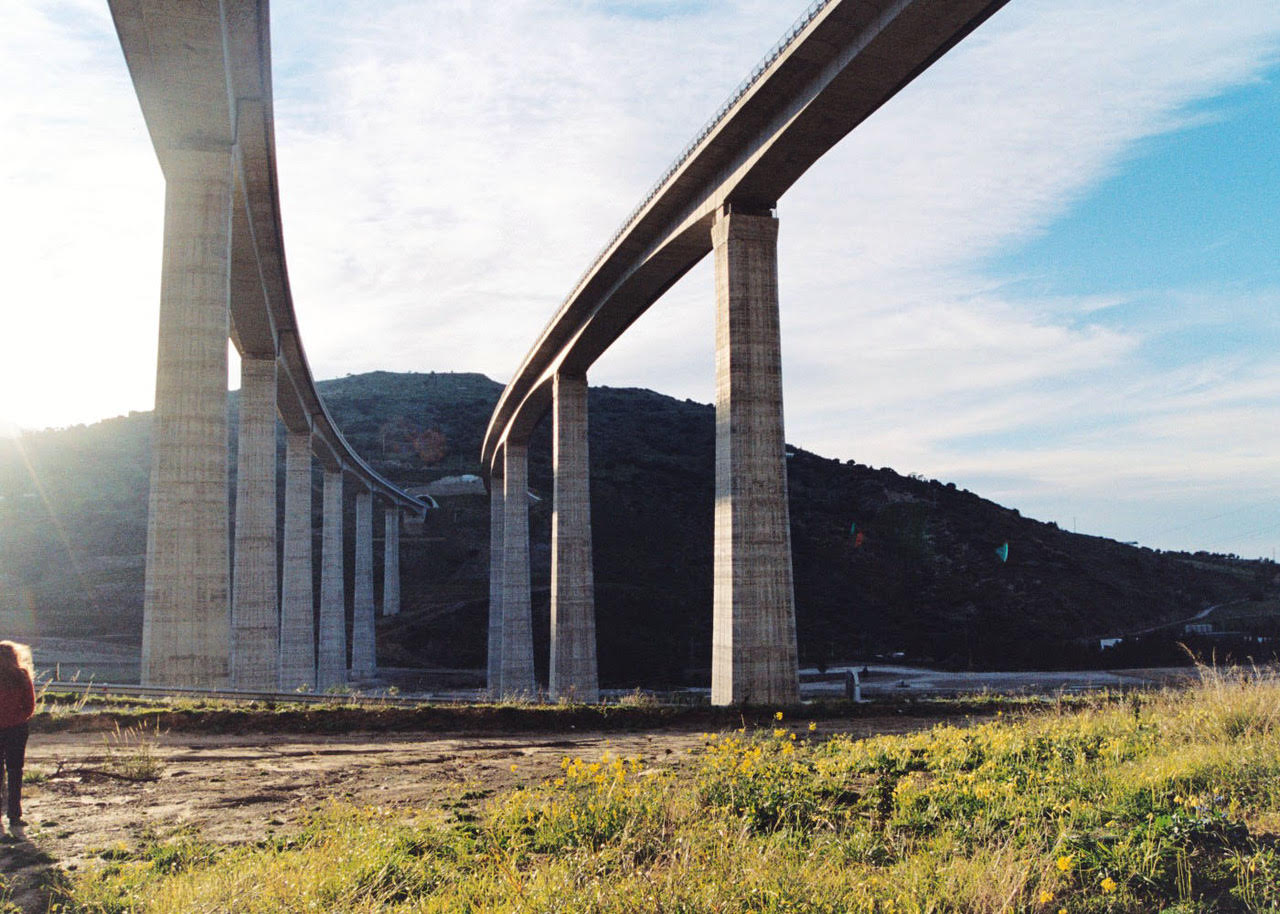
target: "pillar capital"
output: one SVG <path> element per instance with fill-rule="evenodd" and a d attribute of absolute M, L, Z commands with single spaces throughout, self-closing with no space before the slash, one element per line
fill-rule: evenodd
<path fill-rule="evenodd" d="M 748 242 L 769 243 L 776 244 L 779 226 L 779 219 L 768 211 L 758 212 L 731 209 L 727 204 L 716 211 L 716 218 L 711 229 L 713 248 L 718 249 L 724 246 L 731 237 Z M 776 295 L 776 247 L 773 254 L 775 275 L 775 297 Z"/>
<path fill-rule="evenodd" d="M 167 146 L 159 156 L 161 167 L 167 184 L 216 180 L 221 180 L 224 174 L 229 182 L 234 148 L 231 144 L 214 143 L 202 147 L 184 146 Z"/>

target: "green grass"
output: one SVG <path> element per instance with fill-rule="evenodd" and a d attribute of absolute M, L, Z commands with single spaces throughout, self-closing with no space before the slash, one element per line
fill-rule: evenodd
<path fill-rule="evenodd" d="M 453 912 L 835 912 L 1264 912 L 1280 912 L 1280 681 L 1271 676 L 1227 677 L 1209 672 L 1198 687 L 1126 701 L 1013 713 L 971 727 L 944 725 L 910 736 L 817 739 L 806 720 L 776 719 L 767 728 L 719 733 L 681 767 L 653 769 L 632 758 L 565 759 L 559 777 L 470 806 L 408 813 L 334 805 L 316 814 L 299 834 L 250 846 L 216 846 L 191 835 L 147 845 L 70 877 L 62 911 Z"/>

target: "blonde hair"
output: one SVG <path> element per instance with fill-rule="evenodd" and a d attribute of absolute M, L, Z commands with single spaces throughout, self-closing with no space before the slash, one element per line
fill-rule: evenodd
<path fill-rule="evenodd" d="M 4 640 L 0 642 L 0 680 L 6 684 L 12 686 L 34 681 L 34 672 L 32 654 L 29 646 L 25 644 Z"/>

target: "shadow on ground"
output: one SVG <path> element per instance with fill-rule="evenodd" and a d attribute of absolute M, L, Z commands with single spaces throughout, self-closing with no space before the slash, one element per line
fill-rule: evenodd
<path fill-rule="evenodd" d="M 4 879 L 4 890 L 0 897 L 0 910 L 8 914 L 45 914 L 49 909 L 53 888 L 64 877 L 57 867 L 54 858 L 31 842 L 28 838 L 6 834 L 0 841 L 0 871 Z"/>

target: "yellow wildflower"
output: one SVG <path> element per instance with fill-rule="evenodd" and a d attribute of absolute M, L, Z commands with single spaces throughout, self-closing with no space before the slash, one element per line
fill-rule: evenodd
<path fill-rule="evenodd" d="M 1039 904 L 1046 904 L 1052 901 L 1054 897 L 1054 893 L 1046 889 L 1043 889 L 1039 892 L 1038 899 Z"/>
<path fill-rule="evenodd" d="M 1110 894 L 1115 892 L 1117 888 L 1117 883 L 1109 876 L 1102 881 L 1101 886 L 1103 893 Z"/>
<path fill-rule="evenodd" d="M 783 711 L 776 711 L 773 718 L 777 721 L 783 721 Z"/>
<path fill-rule="evenodd" d="M 510 771 L 514 773 L 518 770 L 518 768 L 517 764 L 513 763 L 510 766 Z"/>
<path fill-rule="evenodd" d="M 780 739 L 786 734 L 786 730 L 781 728 L 773 729 L 773 734 L 774 738 Z"/>
<path fill-rule="evenodd" d="M 1068 872 L 1072 869 L 1073 863 L 1073 855 L 1062 855 L 1057 858 L 1056 863 L 1058 869 L 1063 872 Z"/>
<path fill-rule="evenodd" d="M 808 725 L 809 732 L 814 732 L 817 728 L 816 722 L 810 722 Z"/>

